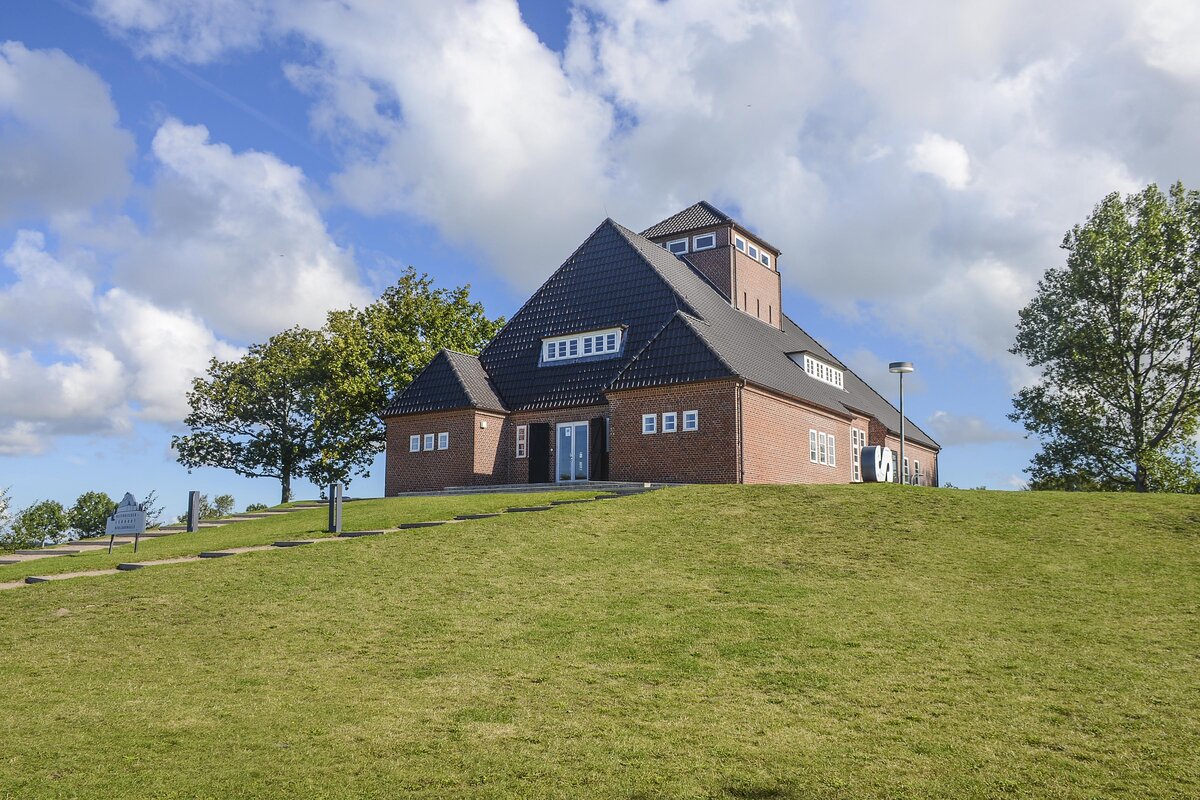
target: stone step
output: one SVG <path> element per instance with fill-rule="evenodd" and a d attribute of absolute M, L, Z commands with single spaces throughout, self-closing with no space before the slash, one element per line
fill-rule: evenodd
<path fill-rule="evenodd" d="M 512 513 L 538 512 L 551 510 L 553 506 L 548 505 L 544 506 L 514 507 L 507 508 L 505 512 Z"/>
<path fill-rule="evenodd" d="M 120 571 L 131 571 L 143 568 L 146 565 L 136 562 L 124 562 L 117 565 L 116 569 Z"/>
<path fill-rule="evenodd" d="M 301 546 L 314 543 L 313 540 L 286 540 L 282 541 L 277 541 L 272 543 L 272 546 L 281 548 Z"/>
<path fill-rule="evenodd" d="M 446 524 L 447 521 L 443 520 L 431 521 L 417 522 L 403 523 L 399 525 L 399 529 L 410 529 L 430 527 L 438 526 Z"/>
<path fill-rule="evenodd" d="M 337 535 L 341 538 L 357 538 L 370 536 L 381 535 L 387 532 L 386 530 L 365 530 L 363 531 L 344 531 Z"/>
<path fill-rule="evenodd" d="M 550 504 L 554 506 L 594 502 L 595 498 L 581 498 L 579 499 L 563 499 L 550 501 Z"/>
<path fill-rule="evenodd" d="M 206 551 L 199 553 L 199 558 L 219 558 L 236 555 L 234 552 L 222 551 Z"/>
<path fill-rule="evenodd" d="M 27 584 L 33 584 L 49 582 L 51 580 L 49 577 L 35 576 L 28 576 L 23 580 Z"/>
<path fill-rule="evenodd" d="M 14 555 L 47 556 L 58 556 L 75 555 L 82 551 L 71 549 L 56 549 L 36 549 L 18 550 L 14 551 Z"/>
<path fill-rule="evenodd" d="M 6 565 L 10 565 L 24 563 L 22 560 L 14 559 L 7 559 L 3 560 L 0 560 L 0 566 Z"/>
<path fill-rule="evenodd" d="M 487 513 L 483 513 L 465 514 L 456 516 L 455 519 L 460 521 L 480 519 L 496 517 L 500 516 L 502 512 L 491 512 Z"/>

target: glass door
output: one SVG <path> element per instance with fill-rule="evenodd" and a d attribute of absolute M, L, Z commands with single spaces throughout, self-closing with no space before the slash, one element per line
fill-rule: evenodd
<path fill-rule="evenodd" d="M 589 428 L 587 422 L 558 423 L 556 449 L 557 480 L 561 482 L 570 481 L 582 481 L 588 479 L 588 462 Z"/>

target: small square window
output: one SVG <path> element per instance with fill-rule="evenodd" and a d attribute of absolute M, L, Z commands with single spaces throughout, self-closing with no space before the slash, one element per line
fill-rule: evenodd
<path fill-rule="evenodd" d="M 687 254 L 688 250 L 688 240 L 684 238 L 672 241 L 671 241 L 666 244 L 666 248 L 670 252 L 677 255 Z"/>
<path fill-rule="evenodd" d="M 657 416 L 654 414 L 646 414 L 642 416 L 642 430 L 643 434 L 653 434 L 657 432 Z"/>
<path fill-rule="evenodd" d="M 421 439 L 420 435 L 410 435 L 410 452 L 419 452 L 421 448 Z"/>
<path fill-rule="evenodd" d="M 751 258 L 758 259 L 759 255 L 758 249 L 753 245 L 748 245 L 748 253 Z"/>
<path fill-rule="evenodd" d="M 579 342 L 576 338 L 569 341 L 569 355 L 573 357 L 578 355 Z"/>
<path fill-rule="evenodd" d="M 449 432 L 439 432 L 437 439 L 437 449 L 442 450 L 448 449 L 449 445 Z"/>
<path fill-rule="evenodd" d="M 747 247 L 746 241 L 740 237 L 735 237 L 735 247 L 740 251 L 745 252 Z"/>
<path fill-rule="evenodd" d="M 716 233 L 710 233 L 708 234 L 700 235 L 693 238 L 693 251 L 698 251 L 716 248 Z"/>
<path fill-rule="evenodd" d="M 607 334 L 607 351 L 615 351 L 617 348 L 617 339 L 616 334 Z"/>
<path fill-rule="evenodd" d="M 583 351 L 585 355 L 590 355 L 593 351 L 593 337 L 584 337 L 583 342 Z"/>
<path fill-rule="evenodd" d="M 676 412 L 664 412 L 662 416 L 662 433 L 673 433 L 677 431 L 677 416 Z"/>
<path fill-rule="evenodd" d="M 424 435 L 424 451 L 431 451 L 434 449 L 434 445 L 435 435 L 431 433 Z"/>
<path fill-rule="evenodd" d="M 567 346 L 568 346 L 566 341 L 560 341 L 558 344 L 558 358 L 565 358 L 567 354 Z"/>
<path fill-rule="evenodd" d="M 759 259 L 762 264 L 769 267 L 770 265 L 770 260 L 769 255 L 765 253 L 760 253 Z"/>
<path fill-rule="evenodd" d="M 698 430 L 698 411 L 696 410 L 683 411 L 683 430 L 685 432 Z"/>

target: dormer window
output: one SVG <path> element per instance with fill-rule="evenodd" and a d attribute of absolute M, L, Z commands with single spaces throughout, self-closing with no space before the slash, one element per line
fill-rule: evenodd
<path fill-rule="evenodd" d="M 699 251 L 716 248 L 716 233 L 709 233 L 693 237 L 692 246 L 693 251 Z"/>
<path fill-rule="evenodd" d="M 844 389 L 844 375 L 843 370 L 826 363 L 807 354 L 803 354 L 803 367 L 806 373 L 816 379 L 840 389 Z"/>
<path fill-rule="evenodd" d="M 735 236 L 735 246 L 738 251 L 746 252 L 747 248 L 747 243 L 745 239 L 739 236 Z"/>
<path fill-rule="evenodd" d="M 542 351 L 542 363 L 570 361 L 576 359 L 616 355 L 621 349 L 623 330 L 619 328 L 611 328 L 566 336 L 543 338 Z"/>
<path fill-rule="evenodd" d="M 666 249 L 673 254 L 678 255 L 682 255 L 688 252 L 688 238 L 676 239 L 665 244 Z"/>

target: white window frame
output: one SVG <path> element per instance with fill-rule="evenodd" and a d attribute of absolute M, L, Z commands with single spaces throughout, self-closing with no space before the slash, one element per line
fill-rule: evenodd
<path fill-rule="evenodd" d="M 645 435 L 655 434 L 658 432 L 657 419 L 657 414 L 642 414 L 642 434 Z"/>
<path fill-rule="evenodd" d="M 920 485 L 920 464 L 919 460 L 914 459 L 913 464 L 913 474 L 912 478 L 913 482 L 913 485 Z"/>
<path fill-rule="evenodd" d="M 764 251 L 760 252 L 759 261 L 765 266 L 770 267 L 771 263 L 770 256 Z"/>
<path fill-rule="evenodd" d="M 735 245 L 736 249 L 744 253 L 746 252 L 747 244 L 746 240 L 740 236 L 735 236 Z"/>
<path fill-rule="evenodd" d="M 814 378 L 837 388 L 844 390 L 844 371 L 826 363 L 808 354 L 804 354 L 803 367 L 806 373 Z"/>
<path fill-rule="evenodd" d="M 409 436 L 410 442 L 409 452 L 421 452 L 421 435 L 417 434 Z"/>
<path fill-rule="evenodd" d="M 692 240 L 692 252 L 715 249 L 717 245 L 716 238 L 716 233 L 713 232 L 694 236 Z"/>
<path fill-rule="evenodd" d="M 698 410 L 685 410 L 683 413 L 682 431 L 689 432 L 698 431 Z"/>
<path fill-rule="evenodd" d="M 822 432 L 818 432 L 818 462 L 822 465 L 827 465 L 828 451 L 827 447 L 828 443 L 828 437 L 826 433 Z"/>
<path fill-rule="evenodd" d="M 608 328 L 562 336 L 543 338 L 542 353 L 542 363 L 568 362 L 584 358 L 615 355 L 620 352 L 623 340 L 623 328 Z"/>
<path fill-rule="evenodd" d="M 835 436 L 832 434 L 828 434 L 828 466 L 832 467 L 836 467 L 836 449 Z"/>
<path fill-rule="evenodd" d="M 750 257 L 757 261 L 759 253 L 758 248 L 752 244 L 748 244 L 747 248 L 747 252 Z"/>
<path fill-rule="evenodd" d="M 517 425 L 516 429 L 515 458 L 522 459 L 527 457 L 528 439 L 528 425 Z"/>
<path fill-rule="evenodd" d="M 852 482 L 862 482 L 861 463 L 861 457 L 862 449 L 865 445 L 865 432 L 859 429 L 851 428 L 852 444 Z"/>
<path fill-rule="evenodd" d="M 662 433 L 674 433 L 678 431 L 678 416 L 676 412 L 664 412 L 662 415 Z"/>
<path fill-rule="evenodd" d="M 909 460 L 906 456 L 903 460 L 903 468 L 902 483 L 906 486 L 911 484 L 909 469 Z"/>
<path fill-rule="evenodd" d="M 437 433 L 437 450 L 445 450 L 449 449 L 449 432 L 443 432 Z"/>
<path fill-rule="evenodd" d="M 431 433 L 428 433 L 423 436 L 424 442 L 423 450 L 428 452 L 434 450 L 435 446 L 435 434 Z"/>
<path fill-rule="evenodd" d="M 665 249 L 676 255 L 683 255 L 689 252 L 688 248 L 689 242 L 688 237 L 669 241 L 664 244 Z M 675 245 L 682 245 L 682 249 L 675 249 Z"/>
<path fill-rule="evenodd" d="M 809 434 L 809 444 L 810 462 L 814 464 L 818 463 L 818 435 L 815 429 L 810 429 Z"/>

